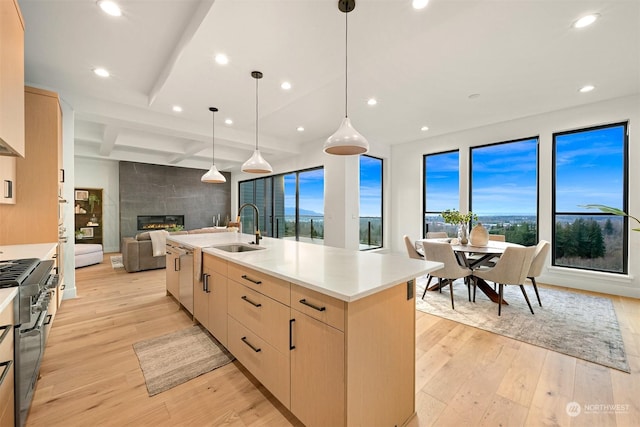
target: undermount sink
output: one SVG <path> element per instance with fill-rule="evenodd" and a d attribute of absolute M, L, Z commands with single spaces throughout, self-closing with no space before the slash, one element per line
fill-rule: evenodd
<path fill-rule="evenodd" d="M 226 244 L 228 245 L 212 246 L 212 248 L 217 249 L 223 250 L 223 251 L 236 253 L 237 252 L 246 252 L 265 249 L 265 247 L 255 245 L 243 244 Z"/>

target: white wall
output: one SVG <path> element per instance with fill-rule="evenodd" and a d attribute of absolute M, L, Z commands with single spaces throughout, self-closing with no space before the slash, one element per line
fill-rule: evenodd
<path fill-rule="evenodd" d="M 469 147 L 539 135 L 540 152 L 539 179 L 539 238 L 551 241 L 552 222 L 551 213 L 552 178 L 552 133 L 557 132 L 628 120 L 630 124 L 629 210 L 632 215 L 640 213 L 640 194 L 636 183 L 640 182 L 640 142 L 634 128 L 640 121 L 640 96 L 637 95 L 558 111 L 430 138 L 420 141 L 393 146 L 391 150 L 391 175 L 392 189 L 389 201 L 392 210 L 390 234 L 392 252 L 404 252 L 402 237 L 405 233 L 415 239 L 422 235 L 422 197 L 423 191 L 422 156 L 426 154 L 459 149 L 461 165 L 468 165 Z M 544 283 L 640 298 L 640 232 L 630 232 L 629 265 L 629 274 L 625 275 L 591 272 L 550 266 L 550 261 L 546 260 L 548 267 L 538 281 Z M 460 181 L 461 209 L 466 210 L 468 199 L 468 167 L 461 166 Z"/>
<path fill-rule="evenodd" d="M 99 188 L 103 190 L 103 194 L 101 203 L 103 214 L 103 251 L 106 253 L 115 252 L 119 252 L 120 245 L 119 238 L 120 233 L 119 226 L 119 162 L 110 160 L 100 160 L 85 158 L 75 158 L 75 169 L 74 186 L 77 188 Z M 70 238 L 73 239 L 72 233 Z"/>
<path fill-rule="evenodd" d="M 74 112 L 70 105 L 62 98 L 60 98 L 60 103 L 62 114 L 63 165 L 64 173 L 64 188 L 62 196 L 67 202 L 63 206 L 63 224 L 65 228 L 64 235 L 68 238 L 66 242 L 60 244 L 62 251 L 62 257 L 64 265 L 64 277 L 63 282 L 64 288 L 63 299 L 75 298 L 77 293 L 75 283 L 74 218 L 74 166 Z"/>

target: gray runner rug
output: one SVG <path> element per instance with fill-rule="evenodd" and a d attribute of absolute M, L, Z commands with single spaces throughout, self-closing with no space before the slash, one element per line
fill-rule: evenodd
<path fill-rule="evenodd" d="M 467 287 L 460 279 L 454 283 L 455 311 L 451 307 L 449 287 L 443 288 L 442 292 L 428 291 L 423 301 L 421 297 L 427 280 L 420 277 L 417 281 L 416 300 L 417 309 L 421 311 L 561 353 L 629 373 L 630 369 L 625 352 L 623 341 L 613 304 L 609 299 L 554 289 L 538 287 L 543 307 L 539 306 L 532 286 L 524 285 L 535 313 L 532 315 L 518 286 L 504 286 L 504 298 L 510 305 L 503 305 L 500 318 L 497 312 L 498 306 L 478 289 L 475 303 L 468 301 Z"/>
<path fill-rule="evenodd" d="M 198 325 L 186 329 L 133 344 L 134 350 L 138 358 L 145 380 L 149 396 L 153 396 L 192 379 L 198 376 L 230 363 L 234 358 L 222 345 L 205 330 Z"/>

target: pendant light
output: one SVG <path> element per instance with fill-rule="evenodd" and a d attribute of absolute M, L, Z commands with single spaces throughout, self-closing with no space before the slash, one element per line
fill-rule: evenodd
<path fill-rule="evenodd" d="M 340 126 L 336 132 L 327 139 L 324 145 L 324 152 L 336 155 L 353 155 L 362 154 L 368 152 L 369 145 L 366 139 L 352 126 L 347 113 L 347 95 L 348 89 L 347 66 L 348 62 L 347 45 L 348 35 L 347 14 L 355 9 L 355 0 L 338 0 L 338 9 L 345 14 L 345 116 Z"/>
<path fill-rule="evenodd" d="M 258 71 L 252 71 L 251 75 L 256 81 L 256 141 L 255 150 L 252 156 L 242 166 L 241 171 L 249 173 L 271 173 L 273 170 L 271 166 L 262 156 L 258 147 L 258 80 L 262 78 L 263 74 Z"/>
<path fill-rule="evenodd" d="M 226 183 L 226 178 L 220 173 L 215 165 L 215 150 L 215 113 L 219 110 L 215 107 L 209 107 L 209 109 L 212 113 L 213 130 L 212 133 L 212 165 L 208 172 L 201 177 L 201 181 L 207 183 Z"/>

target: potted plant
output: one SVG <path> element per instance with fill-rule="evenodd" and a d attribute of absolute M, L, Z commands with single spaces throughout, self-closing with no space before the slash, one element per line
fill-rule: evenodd
<path fill-rule="evenodd" d="M 94 208 L 95 204 L 99 204 L 101 202 L 100 201 L 99 197 L 95 194 L 90 194 L 88 197 L 88 202 L 90 206 L 90 213 L 94 214 Z"/>
<path fill-rule="evenodd" d="M 440 213 L 446 223 L 458 226 L 458 237 L 461 244 L 468 244 L 468 238 L 467 225 L 472 219 L 476 222 L 478 218 L 476 214 L 469 212 L 465 214 L 460 213 L 457 209 L 448 209 Z"/>

